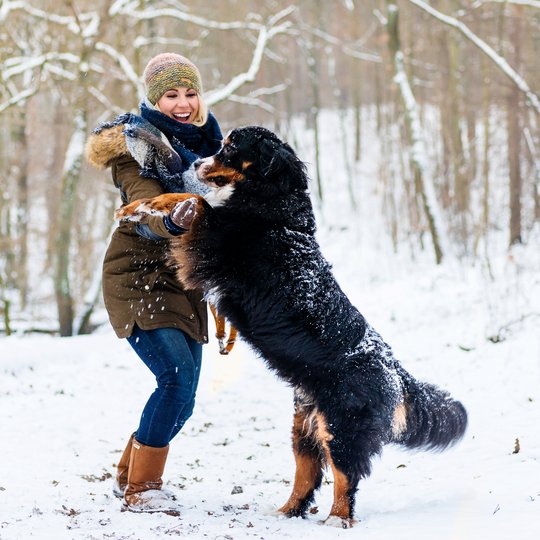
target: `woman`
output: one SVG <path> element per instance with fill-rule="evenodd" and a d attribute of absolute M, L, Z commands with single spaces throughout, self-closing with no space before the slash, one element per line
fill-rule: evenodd
<path fill-rule="evenodd" d="M 173 212 L 170 217 L 148 216 L 138 223 L 121 222 L 114 233 L 105 257 L 103 271 L 103 289 L 105 304 L 112 325 L 119 338 L 126 338 L 137 354 L 156 377 L 157 387 L 144 407 L 138 428 L 132 436 L 118 464 L 114 493 L 123 499 L 123 508 L 136 512 L 178 512 L 173 496 L 165 490 L 161 490 L 163 473 L 170 441 L 175 437 L 192 413 L 201 364 L 202 344 L 208 341 L 206 305 L 199 292 L 183 290 L 166 260 L 167 239 L 183 233 L 182 211 Z M 193 179 L 188 168 L 195 159 L 212 155 L 220 148 L 222 136 L 218 123 L 203 102 L 201 76 L 195 65 L 180 55 L 166 52 L 151 59 L 143 72 L 147 97 L 141 105 L 140 116 L 127 113 L 96 129 L 87 144 L 87 159 L 98 167 L 111 166 L 113 182 L 120 191 L 123 204 L 142 198 L 153 197 L 166 192 L 182 192 L 201 193 L 202 185 Z"/>

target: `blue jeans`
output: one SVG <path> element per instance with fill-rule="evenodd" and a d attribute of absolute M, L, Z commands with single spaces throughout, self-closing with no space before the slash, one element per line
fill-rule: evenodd
<path fill-rule="evenodd" d="M 152 330 L 142 330 L 135 325 L 131 336 L 126 338 L 134 350 L 156 377 L 157 387 L 145 405 L 135 437 L 142 444 L 154 447 L 164 447 L 176 436 L 193 412 L 202 359 L 202 345 L 180 330 L 173 328 L 160 328 Z"/>

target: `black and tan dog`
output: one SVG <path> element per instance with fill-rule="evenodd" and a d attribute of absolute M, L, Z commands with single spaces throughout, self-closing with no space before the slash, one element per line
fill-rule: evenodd
<path fill-rule="evenodd" d="M 171 253 L 179 269 L 177 274 L 186 286 L 205 290 L 216 299 L 218 310 L 238 328 L 240 334 L 295 391 L 295 410 L 293 428 L 293 446 L 296 463 L 295 481 L 291 496 L 279 511 L 288 516 L 304 516 L 321 482 L 323 466 L 331 466 L 334 479 L 334 502 L 325 524 L 352 527 L 354 499 L 359 480 L 370 475 L 372 457 L 387 443 L 398 443 L 410 448 L 443 449 L 459 439 L 466 429 L 467 417 L 464 407 L 435 386 L 417 381 L 401 366 L 389 347 L 342 292 L 320 250 L 315 237 L 315 222 L 308 191 L 308 180 L 304 166 L 291 148 L 268 130 L 258 127 L 235 129 L 228 137 L 219 153 L 195 164 L 199 179 L 214 189 L 207 199 L 187 194 L 172 194 L 132 203 L 116 212 L 119 219 L 137 219 L 144 213 L 167 213 L 180 201 L 197 210 L 190 229 L 171 244 Z"/>

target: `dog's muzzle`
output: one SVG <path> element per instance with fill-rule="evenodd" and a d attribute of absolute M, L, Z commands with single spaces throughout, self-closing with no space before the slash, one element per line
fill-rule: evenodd
<path fill-rule="evenodd" d="M 198 159 L 193 163 L 193 167 L 197 176 L 201 181 L 205 181 L 206 172 L 213 163 L 213 157 L 207 157 L 209 158 Z"/>

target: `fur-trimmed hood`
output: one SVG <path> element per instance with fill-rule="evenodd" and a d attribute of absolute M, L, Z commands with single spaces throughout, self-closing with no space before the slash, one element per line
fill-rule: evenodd
<path fill-rule="evenodd" d="M 125 136 L 123 132 L 125 125 L 117 125 L 91 134 L 86 143 L 85 152 L 85 157 L 90 164 L 98 169 L 102 169 L 110 167 L 113 160 L 124 155 L 129 154 Z"/>

